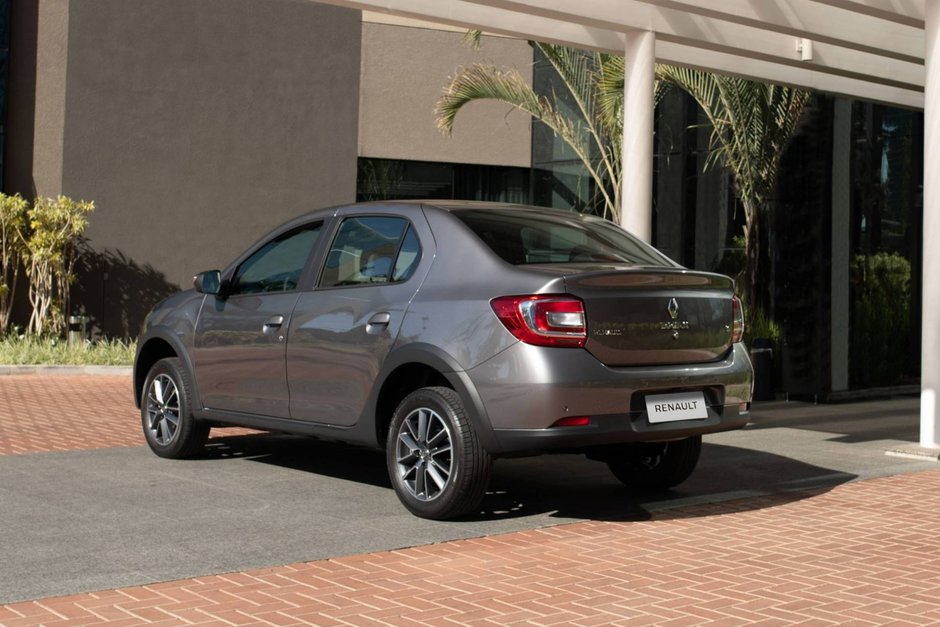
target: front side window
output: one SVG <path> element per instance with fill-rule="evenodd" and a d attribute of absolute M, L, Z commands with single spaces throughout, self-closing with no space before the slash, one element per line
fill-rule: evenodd
<path fill-rule="evenodd" d="M 320 287 L 333 287 L 406 281 L 410 277 L 418 263 L 421 254 L 419 241 L 408 221 L 402 218 L 378 216 L 365 216 L 344 219 L 330 249 L 319 283 Z"/>
<path fill-rule="evenodd" d="M 318 238 L 322 224 L 318 224 L 305 226 L 278 237 L 266 243 L 241 264 L 233 277 L 229 291 L 231 295 L 291 291 L 296 290 L 304 268 Z"/>

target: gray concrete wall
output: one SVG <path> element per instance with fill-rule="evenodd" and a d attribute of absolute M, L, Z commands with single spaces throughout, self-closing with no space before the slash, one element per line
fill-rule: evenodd
<path fill-rule="evenodd" d="M 73 297 L 110 333 L 136 334 L 144 311 L 169 290 L 189 285 L 194 272 L 222 266 L 262 234 L 284 220 L 317 207 L 355 200 L 361 21 L 359 12 L 296 0 L 42 0 L 38 13 L 34 131 L 33 183 L 38 194 L 62 193 L 97 203 L 86 234 L 95 253 L 88 257 Z"/>
<path fill-rule="evenodd" d="M 531 163 L 531 124 L 529 116 L 513 111 L 507 105 L 485 102 L 471 103 L 458 115 L 453 136 L 443 136 L 437 129 L 433 112 L 435 101 L 458 67 L 476 62 L 513 66 L 531 83 L 533 51 L 526 41 L 485 36 L 479 51 L 474 51 L 462 42 L 462 32 L 375 23 L 363 23 L 359 132 L 359 155 L 365 157 L 529 167 Z"/>

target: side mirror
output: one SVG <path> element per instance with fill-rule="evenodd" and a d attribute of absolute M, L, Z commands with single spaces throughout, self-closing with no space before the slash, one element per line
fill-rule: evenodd
<path fill-rule="evenodd" d="M 220 270 L 210 270 L 198 274 L 194 276 L 193 284 L 196 291 L 200 293 L 217 296 L 221 295 L 222 289 L 222 282 Z"/>

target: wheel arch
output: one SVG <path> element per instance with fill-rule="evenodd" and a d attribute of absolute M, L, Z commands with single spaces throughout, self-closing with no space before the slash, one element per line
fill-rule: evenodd
<path fill-rule="evenodd" d="M 183 347 L 178 339 L 174 335 L 157 330 L 152 332 L 139 343 L 135 359 L 133 373 L 134 396 L 136 407 L 140 407 L 142 391 L 147 375 L 153 365 L 162 359 L 175 357 L 180 359 L 188 371 L 193 387 L 193 396 L 194 408 L 200 408 L 198 389 L 196 389 L 194 373 L 188 352 Z"/>
<path fill-rule="evenodd" d="M 487 413 L 480 397 L 470 379 L 452 356 L 435 346 L 420 344 L 399 348 L 390 353 L 384 364 L 379 380 L 366 404 L 365 415 L 374 417 L 374 438 L 377 446 L 384 447 L 388 429 L 393 413 L 402 400 L 414 390 L 431 386 L 442 386 L 454 390 L 460 397 L 480 440 L 488 451 L 496 451 L 496 443 Z"/>

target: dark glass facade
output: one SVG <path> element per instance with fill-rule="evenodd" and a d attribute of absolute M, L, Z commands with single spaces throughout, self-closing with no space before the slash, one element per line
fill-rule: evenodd
<path fill-rule="evenodd" d="M 4 162 L 3 158 L 5 146 L 7 111 L 7 96 L 9 67 L 10 17 L 10 6 L 11 0 L 0 0 L 0 189 L 3 185 Z"/>
<path fill-rule="evenodd" d="M 851 131 L 841 144 L 835 143 L 835 98 L 817 94 L 808 105 L 798 130 L 782 159 L 778 191 L 769 219 L 770 275 L 765 288 L 771 317 L 780 325 L 781 338 L 775 347 L 776 389 L 795 397 L 824 396 L 832 391 L 833 369 L 847 368 L 850 390 L 916 382 L 920 365 L 920 275 L 922 240 L 923 115 L 916 112 L 856 101 L 845 108 Z M 736 208 L 732 179 L 719 169 L 703 173 L 703 156 L 707 142 L 695 104 L 682 94 L 670 93 L 663 100 L 657 115 L 654 173 L 654 245 L 688 267 L 732 273 L 740 262 L 743 218 Z M 835 319 L 834 294 L 839 291 L 833 271 L 834 255 L 848 255 L 848 319 Z M 833 363 L 832 328 L 848 324 L 848 364 Z M 835 159 L 847 159 L 847 180 L 833 181 Z M 843 210 L 834 199 L 842 193 L 848 200 Z M 846 210 L 845 220 L 834 222 L 834 215 Z M 834 246 L 840 239 L 846 239 L 846 250 Z"/>
<path fill-rule="evenodd" d="M 769 277 L 770 315 L 779 324 L 781 335 L 776 349 L 776 388 L 790 395 L 810 397 L 826 393 L 831 386 L 830 360 L 832 257 L 831 243 L 832 207 L 831 177 L 833 152 L 832 137 L 833 103 L 831 98 L 816 97 L 806 106 L 800 126 L 782 158 L 776 203 L 772 209 L 768 241 L 771 270 Z"/>
<path fill-rule="evenodd" d="M 450 199 L 494 201 L 516 203 L 529 203 L 529 169 L 497 166 L 381 159 L 360 157 L 358 161 L 357 201 L 396 199 Z"/>
<path fill-rule="evenodd" d="M 852 170 L 850 288 L 851 292 L 850 379 L 853 387 L 868 387 L 915 382 L 920 372 L 921 270 L 923 206 L 923 113 L 855 101 L 852 108 Z"/>
<path fill-rule="evenodd" d="M 586 213 L 601 213 L 604 205 L 599 195 L 594 179 L 584 173 L 582 164 L 575 152 L 546 125 L 534 119 L 532 127 L 532 201 L 535 205 L 577 210 Z M 546 95 L 553 94 L 560 110 L 573 116 L 577 115 L 576 108 L 567 89 L 562 83 L 558 74 L 537 48 L 534 48 L 533 87 L 536 93 Z"/>

